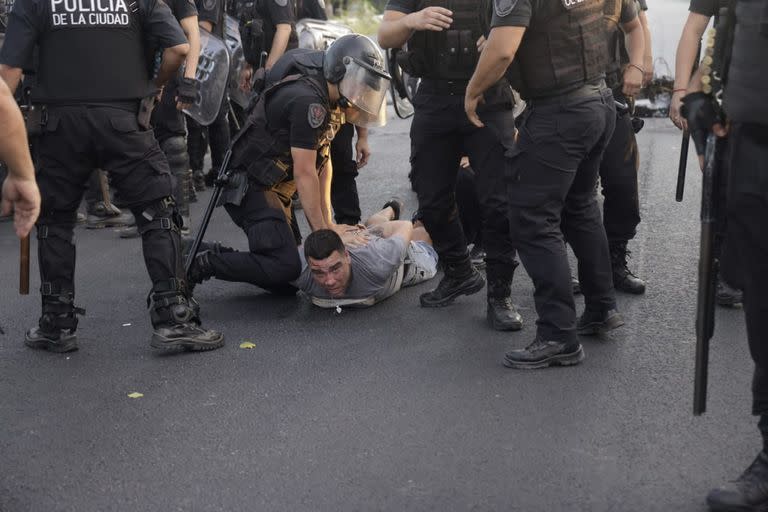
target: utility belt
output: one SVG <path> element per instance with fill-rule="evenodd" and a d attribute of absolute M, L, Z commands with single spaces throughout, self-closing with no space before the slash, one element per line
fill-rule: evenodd
<path fill-rule="evenodd" d="M 434 79 L 422 79 L 419 85 L 419 91 L 428 94 L 458 96 L 464 97 L 469 81 L 454 81 Z"/>
<path fill-rule="evenodd" d="M 49 112 L 61 107 L 84 106 L 104 107 L 120 109 L 135 114 L 139 125 L 144 130 L 151 130 L 151 115 L 157 103 L 157 98 L 155 94 L 139 100 L 123 100 L 99 102 L 55 103 L 44 104 L 28 102 L 20 105 L 28 136 L 40 136 L 48 122 Z"/>
<path fill-rule="evenodd" d="M 602 77 L 597 79 L 573 88 L 569 88 L 565 89 L 561 92 L 557 91 L 541 97 L 525 98 L 529 103 L 536 107 L 554 105 L 562 105 L 570 103 L 577 100 L 591 97 L 598 98 L 605 97 L 606 94 L 610 94 L 610 90 L 606 85 L 605 81 Z"/>
<path fill-rule="evenodd" d="M 255 187 L 261 190 L 270 190 L 287 179 L 290 175 L 292 164 L 277 158 L 263 158 L 245 168 L 236 169 L 229 179 L 216 206 L 228 204 L 239 206 L 251 186 Z"/>

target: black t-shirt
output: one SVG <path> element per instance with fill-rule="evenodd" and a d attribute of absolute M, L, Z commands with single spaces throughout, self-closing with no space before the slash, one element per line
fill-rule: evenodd
<path fill-rule="evenodd" d="M 320 141 L 328 126 L 331 114 L 328 110 L 328 97 L 323 95 L 312 86 L 302 81 L 298 81 L 283 86 L 271 94 L 267 99 L 266 111 L 267 117 L 267 125 L 272 133 L 278 133 L 280 147 L 294 147 L 303 149 L 314 150 L 318 149 Z"/>
<path fill-rule="evenodd" d="M 328 20 L 327 16 L 325 12 L 324 5 L 321 4 L 321 0 L 297 0 L 296 5 L 296 20 L 305 18 L 321 20 Z"/>
<path fill-rule="evenodd" d="M 0 52 L 0 63 L 13 67 L 23 68 L 27 64 L 32 61 L 33 51 L 40 38 L 49 28 L 50 13 L 47 7 L 48 0 L 19 0 L 14 3 L 13 9 L 9 15 L 9 21 L 5 44 Z M 166 4 L 159 0 L 137 0 L 144 36 L 152 44 L 162 48 L 167 48 L 188 42 L 185 35 Z M 116 58 L 115 63 L 120 64 Z"/>
<path fill-rule="evenodd" d="M 713 17 L 717 15 L 720 8 L 727 7 L 727 0 L 691 0 L 689 10 L 691 12 L 703 15 L 709 17 Z"/>
<path fill-rule="evenodd" d="M 224 0 L 195 0 L 196 5 L 198 12 L 198 20 L 208 22 L 213 24 L 212 33 L 218 37 L 223 38 L 225 29 L 224 20 L 225 9 Z"/>
<path fill-rule="evenodd" d="M 554 0 L 494 0 L 494 11 L 491 23 L 491 27 L 504 26 L 529 27 L 533 14 L 542 2 L 551 1 L 556 1 Z"/>
<path fill-rule="evenodd" d="M 180 21 L 188 17 L 197 16 L 198 12 L 194 0 L 165 0 L 172 12 L 175 18 Z"/>

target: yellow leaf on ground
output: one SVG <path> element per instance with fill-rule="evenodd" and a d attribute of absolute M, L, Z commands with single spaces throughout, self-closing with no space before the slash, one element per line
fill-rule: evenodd
<path fill-rule="evenodd" d="M 134 392 L 133 392 L 126 395 L 130 398 L 140 398 L 144 396 L 142 393 Z"/>
<path fill-rule="evenodd" d="M 240 348 L 243 349 L 252 349 L 256 347 L 256 346 L 254 343 L 250 342 L 244 342 L 240 344 Z"/>

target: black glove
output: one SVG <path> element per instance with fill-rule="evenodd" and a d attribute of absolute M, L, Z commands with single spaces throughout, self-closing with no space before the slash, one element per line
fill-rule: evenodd
<path fill-rule="evenodd" d="M 262 68 L 255 69 L 251 78 L 252 91 L 257 94 L 261 94 L 265 88 L 266 80 L 266 69 L 262 67 Z"/>
<path fill-rule="evenodd" d="M 181 78 L 178 83 L 176 94 L 176 101 L 187 104 L 194 104 L 197 100 L 200 88 L 200 82 L 195 78 Z"/>
<path fill-rule="evenodd" d="M 701 156 L 704 154 L 706 147 L 706 139 L 714 124 L 722 121 L 719 107 L 715 101 L 708 95 L 702 92 L 697 92 L 686 95 L 682 100 L 683 104 L 681 108 L 681 113 L 687 120 L 690 133 L 695 145 L 697 154 Z"/>

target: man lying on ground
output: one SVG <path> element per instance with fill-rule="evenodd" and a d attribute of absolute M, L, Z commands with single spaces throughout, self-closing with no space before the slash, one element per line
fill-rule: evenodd
<path fill-rule="evenodd" d="M 366 307 L 371 306 L 393 295 L 402 287 L 415 285 L 434 277 L 437 271 L 437 256 L 428 233 L 419 221 L 415 225 L 409 221 L 398 221 L 401 205 L 396 201 L 389 201 L 383 209 L 370 217 L 365 226 L 370 239 L 367 245 L 359 247 L 346 247 L 337 233 L 329 229 L 317 230 L 308 236 L 303 246 L 302 273 L 293 284 L 309 296 L 313 303 L 319 307 L 332 308 L 341 306 Z"/>

